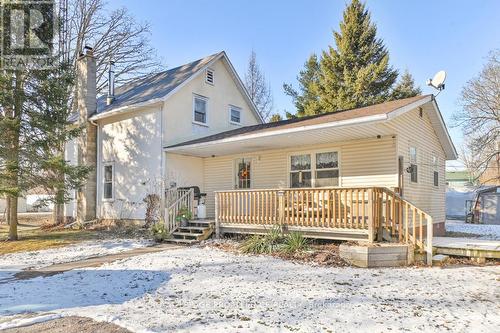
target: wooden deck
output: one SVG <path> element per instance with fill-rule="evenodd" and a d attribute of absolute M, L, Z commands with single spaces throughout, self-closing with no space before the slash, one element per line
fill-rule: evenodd
<path fill-rule="evenodd" d="M 217 235 L 225 233 L 257 234 L 264 233 L 274 225 L 280 225 L 284 231 L 301 231 L 306 237 L 339 240 L 363 240 L 371 243 L 385 239 L 411 245 L 422 253 L 426 252 L 428 262 L 432 262 L 432 217 L 388 188 L 378 187 L 365 187 L 353 188 L 334 187 L 330 188 L 272 189 L 221 191 L 215 192 L 215 215 Z"/>
<path fill-rule="evenodd" d="M 485 240 L 466 238 L 444 237 L 433 237 L 433 246 L 436 253 L 440 254 L 478 258 L 491 258 L 500 259 L 500 241 Z"/>

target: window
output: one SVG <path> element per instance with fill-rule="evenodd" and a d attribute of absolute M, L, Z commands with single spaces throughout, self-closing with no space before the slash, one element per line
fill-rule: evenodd
<path fill-rule="evenodd" d="M 414 147 L 410 147 L 410 178 L 411 182 L 413 182 L 417 183 L 418 179 L 418 175 L 417 158 L 417 149 Z"/>
<path fill-rule="evenodd" d="M 114 178 L 113 169 L 113 165 L 111 164 L 106 164 L 108 165 L 104 165 L 104 172 L 103 185 L 104 183 L 103 190 L 103 198 L 108 200 L 112 200 L 114 196 L 113 195 L 113 182 Z"/>
<path fill-rule="evenodd" d="M 339 175 L 338 152 L 334 151 L 329 152 L 321 152 L 310 154 L 292 155 L 290 158 L 290 187 L 294 188 L 307 187 L 316 187 L 339 186 Z"/>
<path fill-rule="evenodd" d="M 251 159 L 245 158 L 240 158 L 242 159 L 237 159 L 235 164 L 236 168 L 236 188 L 239 189 L 247 189 L 251 188 Z"/>
<path fill-rule="evenodd" d="M 438 158 L 435 156 L 437 155 L 432 155 L 432 159 L 433 175 L 433 182 L 434 186 L 439 186 L 439 180 L 438 163 Z"/>
<path fill-rule="evenodd" d="M 193 105 L 194 111 L 194 122 L 205 124 L 207 123 L 207 98 L 199 96 L 195 96 L 194 99 L 194 107 Z"/>
<path fill-rule="evenodd" d="M 206 72 L 206 83 L 213 85 L 214 83 L 214 71 L 211 69 L 207 69 Z"/>
<path fill-rule="evenodd" d="M 327 152 L 323 153 L 316 153 L 316 170 L 315 187 L 338 186 L 339 171 L 338 168 L 338 152 Z"/>
<path fill-rule="evenodd" d="M 241 108 L 233 106 L 230 106 L 230 122 L 233 123 L 237 124 L 241 124 Z"/>
<path fill-rule="evenodd" d="M 296 188 L 305 187 L 311 187 L 311 165 L 311 155 L 307 154 L 302 155 L 297 155 L 291 156 L 290 163 L 290 187 Z"/>

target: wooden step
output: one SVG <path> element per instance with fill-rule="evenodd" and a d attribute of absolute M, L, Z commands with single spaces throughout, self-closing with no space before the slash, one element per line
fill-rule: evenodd
<path fill-rule="evenodd" d="M 196 231 L 194 230 L 202 231 L 202 232 L 208 229 L 207 227 L 191 226 L 185 227 L 181 227 L 181 225 L 178 229 L 179 231 L 186 230 L 191 230 Z"/>
<path fill-rule="evenodd" d="M 205 226 L 211 226 L 215 225 L 215 221 L 205 220 L 193 220 L 189 221 L 189 224 Z"/>
<path fill-rule="evenodd" d="M 194 239 L 188 239 L 174 238 L 170 238 L 166 240 L 166 242 L 173 243 L 193 244 L 198 242 L 198 240 Z"/>
<path fill-rule="evenodd" d="M 204 234 L 202 233 L 198 233 L 182 232 L 177 232 L 177 231 L 171 234 L 174 236 L 191 237 L 196 237 L 201 236 Z"/>

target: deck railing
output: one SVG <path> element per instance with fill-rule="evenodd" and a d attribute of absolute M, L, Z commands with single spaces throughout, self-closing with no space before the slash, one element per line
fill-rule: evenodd
<path fill-rule="evenodd" d="M 350 188 L 336 187 L 334 188 L 271 189 L 220 191 L 215 193 L 216 223 L 240 224 L 249 225 L 280 225 L 316 228 L 354 230 L 366 230 L 369 243 L 381 238 L 386 234 L 396 241 L 412 244 L 415 248 L 432 254 L 432 217 L 388 188 L 378 187 L 356 187 Z M 427 228 L 425 238 L 422 232 Z"/>
<path fill-rule="evenodd" d="M 194 189 L 184 190 L 173 190 L 173 189 L 166 192 L 165 219 L 165 227 L 169 233 L 173 232 L 178 226 L 177 218 L 181 210 L 186 209 L 194 215 Z"/>

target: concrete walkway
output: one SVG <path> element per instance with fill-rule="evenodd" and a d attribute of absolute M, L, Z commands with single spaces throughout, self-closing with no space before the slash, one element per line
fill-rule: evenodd
<path fill-rule="evenodd" d="M 500 241 L 488 240 L 484 240 L 468 238 L 442 237 L 433 237 L 433 246 L 438 254 L 442 254 L 462 256 L 481 258 L 493 258 L 500 259 Z"/>
<path fill-rule="evenodd" d="M 171 244 L 159 244 L 147 247 L 137 248 L 132 250 L 119 253 L 95 257 L 84 259 L 82 260 L 56 264 L 37 269 L 28 270 L 24 270 L 15 274 L 13 279 L 9 279 L 9 281 L 16 279 L 20 280 L 25 279 L 29 279 L 37 277 L 51 276 L 57 274 L 76 269 L 91 267 L 97 267 L 103 264 L 115 261 L 145 254 L 181 248 L 182 246 Z M 0 283 L 5 282 L 9 282 L 7 281 L 1 281 Z"/>

